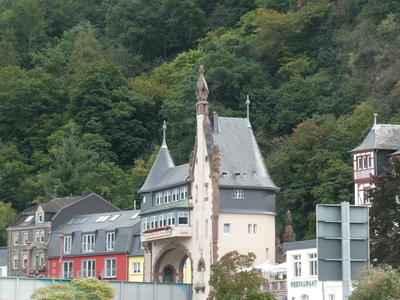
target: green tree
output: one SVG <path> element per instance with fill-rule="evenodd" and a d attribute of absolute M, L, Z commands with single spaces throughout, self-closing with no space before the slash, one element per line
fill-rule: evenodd
<path fill-rule="evenodd" d="M 43 180 L 46 196 L 66 196 L 72 194 L 80 194 L 83 190 L 83 185 L 86 181 L 87 176 L 92 172 L 93 172 L 98 163 L 98 154 L 94 151 L 84 146 L 74 131 L 71 131 L 69 135 L 62 139 L 62 145 L 51 149 L 52 161 L 49 171 L 43 176 Z M 54 195 L 55 188 L 57 195 Z"/>
<path fill-rule="evenodd" d="M 115 292 L 113 288 L 106 283 L 108 282 L 100 281 L 94 278 L 87 278 L 83 279 L 72 279 L 71 284 L 53 283 L 48 286 L 37 288 L 30 298 L 36 300 L 70 300 L 72 299 L 77 300 L 110 300 L 114 298 Z"/>
<path fill-rule="evenodd" d="M 15 210 L 11 207 L 11 203 L 5 203 L 2 201 L 0 201 L 0 246 L 7 246 L 7 233 L 6 229 L 16 217 L 17 215 Z"/>
<path fill-rule="evenodd" d="M 246 255 L 240 254 L 236 251 L 231 251 L 223 256 L 218 262 L 211 266 L 211 271 L 212 273 L 209 282 L 209 284 L 214 288 L 210 295 L 211 299 L 224 300 L 269 299 L 274 299 L 273 295 L 269 293 L 264 294 L 259 292 L 260 286 L 268 282 L 263 276 L 260 270 L 254 268 L 250 269 L 253 265 L 256 257 L 251 251 Z"/>
<path fill-rule="evenodd" d="M 370 269 L 362 270 L 358 271 L 354 285 L 354 289 L 348 299 L 351 300 L 361 300 L 390 299 L 394 300 L 400 298 L 400 275 L 398 271 L 394 269 L 389 266 L 383 266 L 379 267 L 374 267 Z"/>
<path fill-rule="evenodd" d="M 400 268 L 400 252 L 397 246 L 400 241 L 400 230 L 398 226 L 400 219 L 400 204 L 398 200 L 400 193 L 400 159 L 396 157 L 392 157 L 390 168 L 384 170 L 381 174 L 373 178 L 374 187 L 369 190 L 367 196 L 373 203 L 370 210 L 370 216 L 371 260 L 378 265 L 387 264 L 395 268 Z"/>

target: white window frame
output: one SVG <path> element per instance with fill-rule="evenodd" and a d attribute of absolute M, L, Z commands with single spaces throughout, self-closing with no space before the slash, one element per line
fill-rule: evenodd
<path fill-rule="evenodd" d="M 41 231 L 40 232 L 40 242 L 43 243 L 45 242 L 45 231 L 43 230 Z"/>
<path fill-rule="evenodd" d="M 63 262 L 62 271 L 62 278 L 67 279 L 72 279 L 74 277 L 73 274 L 73 262 L 71 261 L 65 261 Z"/>
<path fill-rule="evenodd" d="M 358 170 L 362 170 L 363 166 L 362 163 L 362 159 L 363 158 L 359 157 L 357 159 L 357 168 Z"/>
<path fill-rule="evenodd" d="M 328 294 L 328 300 L 335 300 L 335 294 Z"/>
<path fill-rule="evenodd" d="M 23 232 L 23 244 L 25 245 L 28 241 L 29 240 L 28 237 L 28 232 Z"/>
<path fill-rule="evenodd" d="M 167 216 L 167 226 L 173 226 L 177 225 L 175 223 L 175 214 L 174 212 L 172 213 L 168 213 Z"/>
<path fill-rule="evenodd" d="M 310 253 L 309 255 L 308 253 L 309 265 L 309 275 L 312 276 L 317 276 L 317 254 L 315 253 Z"/>
<path fill-rule="evenodd" d="M 190 222 L 189 217 L 189 212 L 178 212 L 178 226 L 189 226 Z M 181 219 L 187 219 L 187 222 L 185 223 L 181 223 Z"/>
<path fill-rule="evenodd" d="M 13 256 L 13 267 L 14 269 L 18 269 L 18 256 L 19 255 L 15 254 Z"/>
<path fill-rule="evenodd" d="M 156 195 L 156 205 L 161 205 L 162 203 L 162 198 L 163 200 L 162 194 L 161 192 L 157 192 Z"/>
<path fill-rule="evenodd" d="M 93 234 L 84 234 L 82 237 L 82 252 L 89 252 L 94 251 L 95 243 L 95 235 Z"/>
<path fill-rule="evenodd" d="M 224 223 L 223 226 L 223 233 L 227 235 L 229 235 L 231 232 L 231 224 L 229 223 Z"/>
<path fill-rule="evenodd" d="M 39 213 L 38 216 L 38 223 L 43 223 L 44 222 L 43 218 L 43 214 L 41 213 Z"/>
<path fill-rule="evenodd" d="M 82 265 L 81 272 L 82 278 L 91 277 L 95 277 L 96 275 L 96 265 L 95 260 L 82 260 Z"/>
<path fill-rule="evenodd" d="M 13 238 L 13 243 L 14 245 L 18 245 L 19 241 L 19 233 L 14 233 Z"/>
<path fill-rule="evenodd" d="M 65 236 L 64 238 L 63 253 L 70 253 L 72 248 L 72 236 Z"/>
<path fill-rule="evenodd" d="M 158 224 L 157 217 L 158 216 L 151 216 L 150 219 L 150 229 L 158 228 L 157 227 L 157 222 Z"/>
<path fill-rule="evenodd" d="M 163 215 L 159 215 L 158 218 L 159 223 L 159 227 L 163 227 L 167 226 L 166 214 L 161 214 Z"/>
<path fill-rule="evenodd" d="M 113 278 L 117 277 L 117 259 L 115 258 L 106 258 L 104 261 L 104 274 L 103 274 L 105 278 Z"/>
<path fill-rule="evenodd" d="M 236 189 L 234 190 L 233 191 L 233 199 L 243 199 L 245 198 L 245 194 L 243 189 Z"/>
<path fill-rule="evenodd" d="M 141 274 L 141 263 L 139 262 L 133 262 L 132 265 L 132 274 Z"/>
<path fill-rule="evenodd" d="M 144 231 L 150 229 L 150 227 L 149 218 L 143 218 L 142 221 L 142 231 Z"/>
<path fill-rule="evenodd" d="M 175 202 L 179 200 L 179 190 L 180 189 L 176 188 L 172 190 L 172 202 Z"/>
<path fill-rule="evenodd" d="M 301 277 L 301 255 L 299 254 L 297 255 L 293 255 L 293 272 L 294 270 L 293 275 L 295 277 Z"/>
<path fill-rule="evenodd" d="M 112 232 L 107 232 L 106 235 L 106 249 L 107 251 L 114 250 L 115 244 L 115 233 L 114 231 Z"/>
<path fill-rule="evenodd" d="M 39 242 L 40 240 L 40 232 L 39 231 L 35 231 L 35 242 Z"/>
<path fill-rule="evenodd" d="M 184 186 L 180 188 L 180 199 L 178 200 L 184 200 L 188 198 L 188 190 L 187 186 Z"/>
<path fill-rule="evenodd" d="M 26 269 L 27 267 L 27 253 L 23 253 L 22 256 L 22 260 L 23 264 L 22 265 L 23 269 Z"/>
<path fill-rule="evenodd" d="M 171 191 L 169 190 L 165 191 L 164 192 L 164 203 L 167 204 L 171 202 Z"/>

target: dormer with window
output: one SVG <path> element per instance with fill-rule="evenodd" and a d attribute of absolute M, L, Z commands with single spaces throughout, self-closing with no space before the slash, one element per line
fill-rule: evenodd
<path fill-rule="evenodd" d="M 35 217 L 36 223 L 39 224 L 44 222 L 44 211 L 41 205 L 40 204 L 36 210 L 35 215 Z"/>

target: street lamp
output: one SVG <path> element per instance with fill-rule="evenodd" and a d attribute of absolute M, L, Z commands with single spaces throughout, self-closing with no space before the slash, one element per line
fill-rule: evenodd
<path fill-rule="evenodd" d="M 59 249 L 60 253 L 59 264 L 60 269 L 59 276 L 60 280 L 62 277 L 62 258 L 63 250 L 64 240 L 65 236 L 63 235 L 59 235 L 60 240 Z"/>
<path fill-rule="evenodd" d="M 26 242 L 27 246 L 27 258 L 26 273 L 26 277 L 30 276 L 29 275 L 30 267 L 30 248 L 31 242 L 26 241 L 28 242 Z"/>

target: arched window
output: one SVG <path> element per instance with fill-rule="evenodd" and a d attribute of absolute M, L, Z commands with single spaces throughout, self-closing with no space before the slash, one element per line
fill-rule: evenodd
<path fill-rule="evenodd" d="M 166 267 L 164 271 L 164 282 L 173 282 L 173 278 L 172 273 L 173 271 L 171 267 Z"/>

